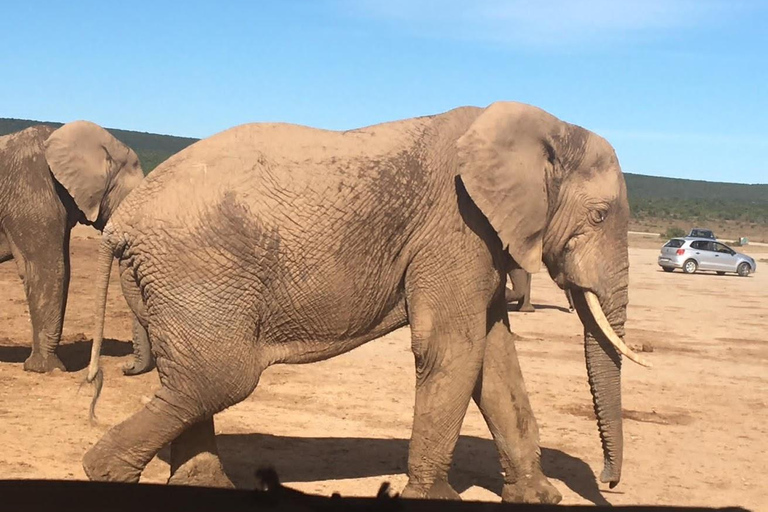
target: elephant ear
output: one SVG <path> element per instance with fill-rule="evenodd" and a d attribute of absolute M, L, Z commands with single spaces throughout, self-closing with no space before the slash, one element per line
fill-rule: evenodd
<path fill-rule="evenodd" d="M 86 121 L 76 121 L 64 125 L 52 133 L 45 143 L 45 156 L 53 176 L 70 194 L 88 222 L 94 224 L 101 229 L 122 200 L 144 178 L 139 160 L 135 152 L 119 141 L 107 131 L 96 124 Z"/>
<path fill-rule="evenodd" d="M 491 105 L 480 115 L 457 142 L 459 175 L 469 195 L 496 231 L 507 251 L 522 268 L 531 273 L 539 271 L 542 258 L 542 246 L 548 211 L 548 201 L 546 177 L 553 164 L 554 152 L 548 140 L 556 119 L 544 111 L 528 105 L 509 102 L 499 102 Z"/>

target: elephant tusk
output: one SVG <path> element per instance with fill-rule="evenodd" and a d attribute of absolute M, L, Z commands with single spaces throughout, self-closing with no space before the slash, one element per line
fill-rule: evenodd
<path fill-rule="evenodd" d="M 618 351 L 632 361 L 642 366 L 651 367 L 652 365 L 643 358 L 632 351 L 615 332 L 608 321 L 600 305 L 599 300 L 595 294 L 589 291 L 585 291 L 584 294 L 588 307 L 597 325 L 606 337 Z"/>

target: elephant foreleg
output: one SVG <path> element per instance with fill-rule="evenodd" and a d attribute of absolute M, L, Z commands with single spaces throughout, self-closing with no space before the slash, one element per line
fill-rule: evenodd
<path fill-rule="evenodd" d="M 448 472 L 462 423 L 480 367 L 485 343 L 486 311 L 470 313 L 462 310 L 458 300 L 439 301 L 435 298 L 453 295 L 448 293 L 424 293 L 425 288 L 414 284 L 412 292 L 408 292 L 409 316 L 416 367 L 416 396 L 412 434 L 409 447 L 408 466 L 409 480 L 401 496 L 408 498 L 461 499 L 448 482 Z"/>
<path fill-rule="evenodd" d="M 31 236 L 24 236 L 14 239 L 9 236 L 7 242 L 17 266 L 18 272 L 23 282 L 27 299 L 33 334 L 31 354 L 24 363 L 24 370 L 42 373 L 57 369 L 65 371 L 65 366 L 55 353 L 60 341 L 67 299 L 69 280 L 69 232 L 65 229 L 61 240 L 45 240 L 49 245 L 45 247 L 39 247 L 40 241 Z"/>
<path fill-rule="evenodd" d="M 494 438 L 505 475 L 505 483 L 502 495 L 502 501 L 541 503 L 557 503 L 563 498 L 541 471 L 538 428 L 526 391 L 514 343 L 506 319 L 506 311 L 502 303 L 494 306 L 491 317 L 496 319 L 489 331 L 482 368 L 473 393 L 473 398 L 479 407 Z"/>

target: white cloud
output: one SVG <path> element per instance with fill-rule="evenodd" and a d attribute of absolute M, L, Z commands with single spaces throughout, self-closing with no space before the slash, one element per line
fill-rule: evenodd
<path fill-rule="evenodd" d="M 641 38 L 724 22 L 759 5 L 745 0 L 338 0 L 345 10 L 353 15 L 392 23 L 434 37 L 470 39 L 540 46 L 618 41 Z"/>

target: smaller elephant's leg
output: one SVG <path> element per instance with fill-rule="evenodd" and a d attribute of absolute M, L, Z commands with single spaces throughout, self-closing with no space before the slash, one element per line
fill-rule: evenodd
<path fill-rule="evenodd" d="M 13 258 L 13 254 L 9 243 L 4 233 L 0 231 L 0 263 L 7 261 Z"/>
<path fill-rule="evenodd" d="M 538 428 L 526 391 L 513 339 L 506 321 L 506 311 L 502 304 L 496 304 L 489 319 L 496 318 L 488 335 L 482 369 L 472 397 L 479 407 L 494 438 L 505 475 L 505 483 L 502 495 L 502 501 L 542 503 L 558 503 L 562 497 L 541 471 Z"/>
<path fill-rule="evenodd" d="M 523 271 L 524 275 L 522 284 L 523 294 L 522 301 L 520 305 L 519 311 L 524 312 L 534 312 L 535 310 L 531 302 L 531 287 L 532 275 L 525 271 Z"/>
<path fill-rule="evenodd" d="M 234 487 L 232 483 L 227 476 L 220 461 L 215 439 L 214 420 L 213 416 L 191 426 L 171 443 L 169 484 L 222 487 Z"/>
<path fill-rule="evenodd" d="M 134 314 L 132 334 L 133 352 L 133 359 L 123 367 L 123 374 L 128 375 L 136 375 L 148 372 L 154 368 L 154 360 L 147 330 L 148 324 L 148 317 L 139 287 L 136 283 L 131 270 L 126 264 L 121 263 L 120 274 L 121 285 L 124 297 Z"/>
<path fill-rule="evenodd" d="M 123 373 L 126 375 L 137 375 L 148 372 L 154 368 L 154 360 L 151 351 L 151 347 L 147 330 L 141 323 L 138 318 L 134 318 L 133 323 L 133 337 L 132 341 L 133 345 L 133 360 L 123 366 Z"/>
<path fill-rule="evenodd" d="M 24 370 L 43 373 L 57 369 L 65 371 L 65 366 L 55 353 L 60 341 L 66 307 L 69 282 L 69 230 L 62 228 L 61 239 L 46 240 L 46 245 L 41 247 L 40 241 L 31 236 L 8 237 L 7 241 L 17 265 L 18 272 L 23 282 L 28 303 L 29 313 L 33 332 L 32 349 L 31 354 L 24 363 Z"/>
<path fill-rule="evenodd" d="M 569 305 L 569 311 L 572 312 L 575 310 L 573 303 L 573 300 L 570 289 L 566 289 L 565 292 L 566 297 Z"/>
<path fill-rule="evenodd" d="M 531 274 L 520 268 L 515 268 L 508 272 L 509 281 L 513 289 L 505 288 L 505 299 L 507 303 L 517 302 L 517 311 L 526 312 L 533 312 L 535 310 L 530 301 Z"/>

